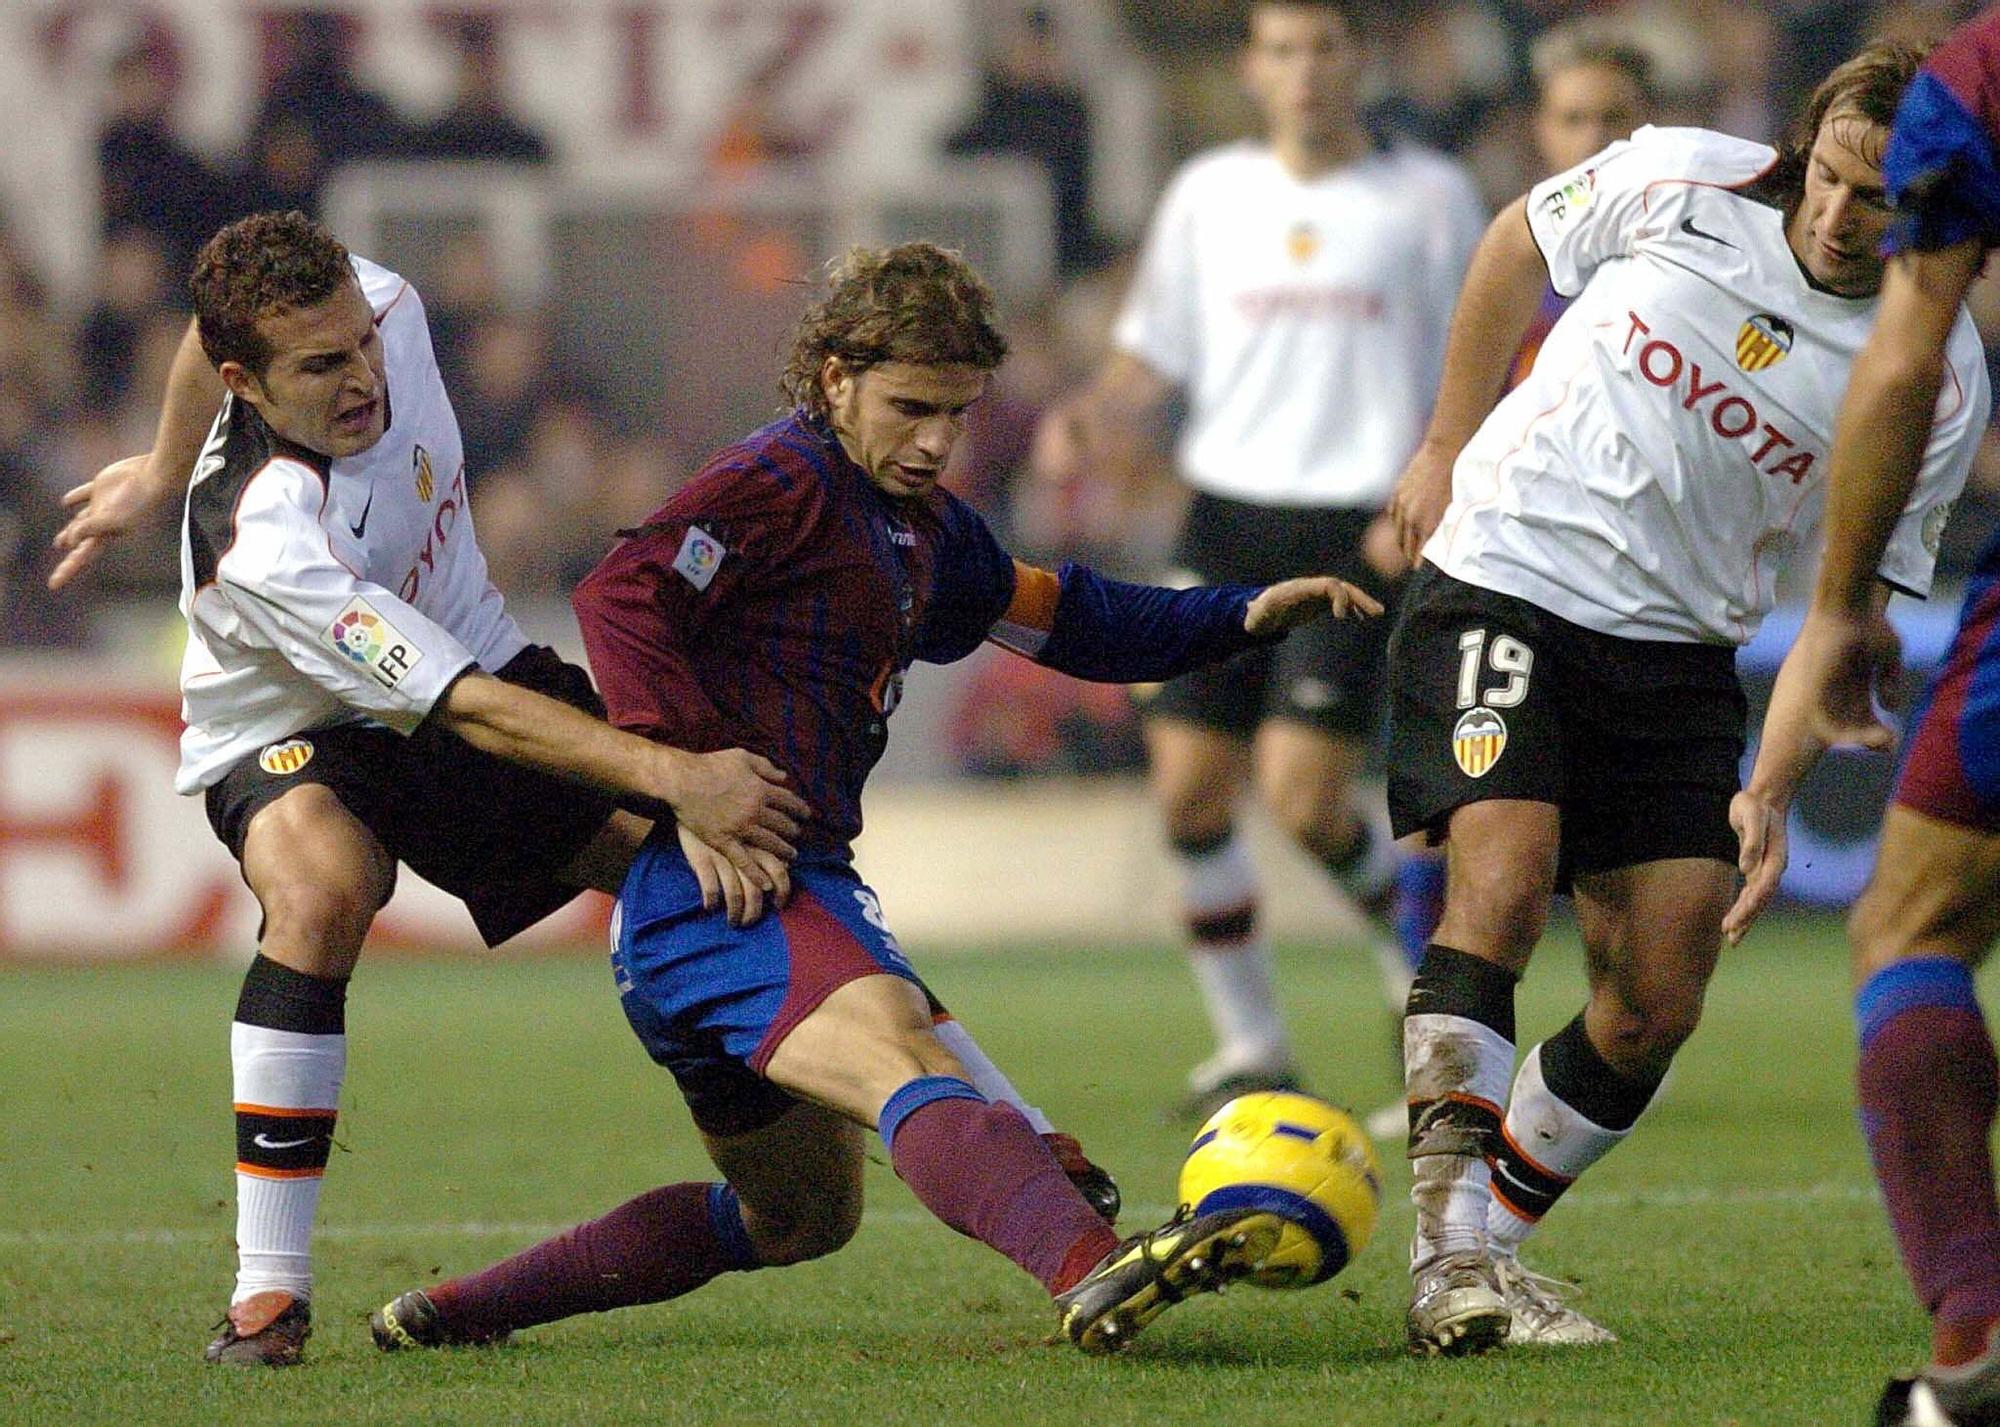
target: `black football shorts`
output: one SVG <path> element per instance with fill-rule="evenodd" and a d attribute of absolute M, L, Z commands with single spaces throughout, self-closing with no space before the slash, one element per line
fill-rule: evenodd
<path fill-rule="evenodd" d="M 1247 739 L 1267 717 L 1306 723 L 1334 736 L 1371 742 L 1379 735 L 1382 716 L 1384 654 L 1394 610 L 1374 620 L 1319 620 L 1294 631 L 1286 639 L 1172 680 L 1141 702 L 1146 716 L 1179 719 Z M 1332 575 L 1353 583 L 1390 605 L 1393 589 L 1362 557 L 1362 536 L 1377 513 L 1366 509 L 1264 506 L 1197 493 L 1191 503 L 1175 557 L 1176 565 L 1201 584 L 1266 583 L 1297 576 Z"/>
<path fill-rule="evenodd" d="M 1574 876 L 1672 858 L 1703 857 L 1735 863 L 1738 842 L 1728 823 L 1728 805 L 1737 788 L 1748 708 L 1735 671 L 1734 649 L 1715 645 L 1619 638 L 1583 628 L 1526 601 L 1458 581 L 1426 562 L 1412 578 L 1389 648 L 1390 722 L 1388 801 L 1396 836 L 1422 831 L 1442 842 L 1453 810 L 1480 800 L 1528 800 L 1556 805 L 1562 818 L 1561 886 Z"/>
<path fill-rule="evenodd" d="M 481 752 L 429 720 L 407 737 L 374 723 L 346 724 L 304 730 L 244 758 L 207 790 L 206 809 L 214 832 L 240 861 L 249 824 L 259 810 L 303 782 L 326 785 L 397 861 L 466 903 L 485 942 L 495 946 L 566 904 L 579 891 L 556 876 L 611 815 L 613 800 L 576 784 Z M 497 676 L 603 717 L 604 709 L 586 673 L 543 646 L 529 646 L 497 672 Z"/>

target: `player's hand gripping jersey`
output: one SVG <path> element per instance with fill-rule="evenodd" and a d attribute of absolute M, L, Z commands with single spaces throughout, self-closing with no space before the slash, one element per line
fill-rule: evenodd
<path fill-rule="evenodd" d="M 496 671 L 527 645 L 505 610 L 475 541 L 467 499 L 460 432 L 435 362 L 422 305 L 414 289 L 391 272 L 357 257 L 352 262 L 382 338 L 386 373 L 387 428 L 381 440 L 364 452 L 332 461 L 277 438 L 248 404 L 227 397 L 194 473 L 183 526 L 181 607 L 191 631 L 181 674 L 185 729 L 177 790 L 189 794 L 210 785 L 243 756 L 304 729 L 366 718 L 408 734 L 459 674 L 475 664 Z"/>
<path fill-rule="evenodd" d="M 826 426 L 794 413 L 725 450 L 589 575 L 573 596 L 578 621 L 612 720 L 622 728 L 697 751 L 739 744 L 777 762 L 815 811 L 800 840 L 802 856 L 843 857 L 861 826 L 860 792 L 881 753 L 907 668 L 916 660 L 943 663 L 963 658 L 988 639 L 1075 677 L 1119 682 L 1160 680 L 1259 644 L 1243 628 L 1252 585 L 1173 591 L 1111 581 L 1073 564 L 1056 574 L 1013 562 L 970 506 L 942 489 L 913 500 L 892 500 L 873 486 Z"/>
<path fill-rule="evenodd" d="M 1455 463 L 1452 501 L 1423 554 L 1455 579 L 1519 597 L 1584 627 L 1625 638 L 1744 643 L 1771 607 L 1778 570 L 1795 550 L 1812 547 L 1825 502 L 1824 481 L 1835 416 L 1853 359 L 1868 334 L 1877 303 L 1815 289 L 1787 245 L 1784 214 L 1757 187 L 1776 157 L 1771 148 L 1700 130 L 1647 128 L 1530 191 L 1528 218 L 1557 290 L 1575 300 L 1553 329 L 1527 379 L 1499 403 Z M 1947 507 L 1962 485 L 1991 401 L 1979 340 L 1968 315 L 1960 313 L 1921 478 L 1883 559 L 1881 578 L 1910 594 L 1926 595 Z"/>
<path fill-rule="evenodd" d="M 1380 508 L 1419 437 L 1435 394 L 1452 304 L 1485 223 L 1484 209 L 1464 172 L 1436 155 L 1409 149 L 1379 150 L 1318 179 L 1292 177 L 1267 145 L 1245 142 L 1198 157 L 1179 171 L 1162 198 L 1115 333 L 1118 346 L 1185 390 L 1191 408 L 1178 441 L 1178 468 L 1189 485 L 1214 495 L 1261 504 Z"/>

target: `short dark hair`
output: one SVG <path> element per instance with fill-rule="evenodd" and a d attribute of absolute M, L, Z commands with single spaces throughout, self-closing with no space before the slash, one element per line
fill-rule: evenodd
<path fill-rule="evenodd" d="M 1659 101 L 1655 60 L 1650 52 L 1619 29 L 1603 22 L 1587 19 L 1552 28 L 1536 39 L 1530 50 L 1530 68 L 1539 99 L 1556 74 L 1577 68 L 1598 67 L 1610 69 L 1629 80 L 1649 107 Z"/>
<path fill-rule="evenodd" d="M 262 377 L 273 351 L 257 325 L 261 319 L 285 311 L 318 306 L 355 279 L 347 248 L 323 225 L 299 211 L 257 213 L 227 225 L 210 238 L 197 256 L 189 283 L 200 340 L 206 357 L 217 367 L 231 360 Z"/>
<path fill-rule="evenodd" d="M 1307 9 L 1333 12 L 1340 18 L 1351 35 L 1359 37 L 1362 32 L 1362 11 L 1358 0 L 1243 0 L 1238 31 L 1246 42 L 1251 36 L 1252 23 L 1257 12 L 1266 9 Z"/>
<path fill-rule="evenodd" d="M 932 366 L 965 365 L 987 372 L 999 367 L 1008 347 L 994 320 L 995 299 L 988 285 L 960 254 L 923 241 L 882 249 L 854 248 L 826 268 L 826 294 L 806 312 L 797 327 L 780 382 L 788 398 L 814 415 L 825 416 L 828 407 L 820 379 L 827 358 L 836 356 L 855 375 L 888 361 Z"/>
<path fill-rule="evenodd" d="M 1875 39 L 1835 69 L 1816 87 L 1780 148 L 1780 159 L 1768 182 L 1782 195 L 1788 222 L 1802 200 L 1807 164 L 1820 128 L 1830 116 L 1851 115 L 1879 127 L 1883 146 L 1904 92 L 1920 68 L 1926 51 L 1899 40 Z M 1879 151 L 1862 156 L 1879 167 L 1882 155 Z"/>

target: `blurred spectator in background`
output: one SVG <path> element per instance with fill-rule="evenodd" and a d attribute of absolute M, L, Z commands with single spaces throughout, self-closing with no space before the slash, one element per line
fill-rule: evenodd
<path fill-rule="evenodd" d="M 1532 129 L 1542 177 L 1575 167 L 1651 120 L 1658 99 L 1651 56 L 1615 25 L 1589 20 L 1545 32 L 1530 51 L 1536 94 Z M 1568 303 L 1549 285 L 1521 343 L 1508 384 L 1510 390 L 1527 374 L 1546 336 Z"/>
<path fill-rule="evenodd" d="M 178 54 L 164 38 L 149 34 L 120 52 L 111 63 L 108 113 L 97 144 L 102 222 L 107 239 L 136 229 L 157 239 L 165 272 L 178 276 L 188 273 L 197 249 L 226 218 L 229 201 L 222 175 L 177 136 L 172 111 L 181 73 Z"/>
<path fill-rule="evenodd" d="M 508 111 L 497 25 L 491 15 L 454 15 L 445 22 L 458 54 L 459 69 L 455 98 L 444 112 L 416 130 L 403 152 L 409 157 L 439 160 L 497 161 L 538 165 L 549 163 L 552 154 L 547 140 Z"/>
<path fill-rule="evenodd" d="M 980 106 L 966 125 L 946 141 L 946 150 L 954 154 L 1004 153 L 1018 155 L 1040 164 L 1049 176 L 1054 212 L 1057 268 L 1066 277 L 1087 270 L 1102 260 L 1105 249 L 1091 218 L 1090 173 L 1092 160 L 1090 108 L 1048 5 L 1004 6 L 983 83 Z"/>
<path fill-rule="evenodd" d="M 155 324 L 164 324 L 177 340 L 187 321 L 170 300 L 169 261 L 158 235 L 137 227 L 127 227 L 108 233 L 103 246 L 98 292 L 78 331 L 76 345 L 80 366 L 80 399 L 87 412 L 104 413 L 127 400 L 144 338 Z"/>
<path fill-rule="evenodd" d="M 273 45 L 282 66 L 271 81 L 251 130 L 249 167 L 241 206 L 245 211 L 299 209 L 316 217 L 331 170 L 346 162 L 407 154 L 412 130 L 387 100 L 362 84 L 351 68 L 349 18 L 327 10 L 275 12 Z"/>
<path fill-rule="evenodd" d="M 9 647 L 73 642 L 83 634 L 76 611 L 62 608 L 47 596 L 43 580 L 53 561 L 48 542 L 61 522 L 57 500 L 61 485 L 50 474 L 60 469 L 47 443 L 63 412 L 74 402 L 75 369 L 69 338 L 52 313 L 45 290 L 27 266 L 12 236 L 0 229 L 0 561 L 0 614 Z"/>

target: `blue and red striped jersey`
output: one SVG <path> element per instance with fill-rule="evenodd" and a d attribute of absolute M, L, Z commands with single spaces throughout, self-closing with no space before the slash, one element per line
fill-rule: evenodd
<path fill-rule="evenodd" d="M 1228 657 L 1258 642 L 1243 632 L 1244 612 L 1257 587 L 1227 586 L 1178 591 L 1114 582 L 1073 564 L 1053 573 L 1013 561 L 971 507 L 941 488 L 912 499 L 894 499 L 874 486 L 825 424 L 798 411 L 714 455 L 696 477 L 604 559 L 577 589 L 573 601 L 593 670 L 616 725 L 697 752 L 741 745 L 777 762 L 814 810 L 800 854 L 844 856 L 861 827 L 860 790 L 881 755 L 906 670 L 917 659 L 944 664 L 965 656 L 989 639 L 1066 673 L 1111 682 L 1151 681 Z"/>
<path fill-rule="evenodd" d="M 1885 186 L 1899 213 L 1886 241 L 1889 251 L 1935 250 L 1977 237 L 1990 249 L 2000 245 L 2000 7 L 1996 5 L 1956 30 L 1932 51 L 1900 103 L 1883 163 Z"/>

